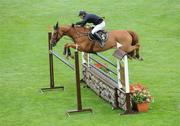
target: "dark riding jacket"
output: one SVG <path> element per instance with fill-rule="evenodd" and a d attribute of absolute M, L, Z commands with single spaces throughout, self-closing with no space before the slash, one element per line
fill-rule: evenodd
<path fill-rule="evenodd" d="M 83 26 L 87 24 L 85 23 L 94 23 L 92 24 L 96 25 L 100 24 L 103 20 L 102 18 L 94 14 L 86 14 L 83 19 L 82 21 L 76 23 L 76 25 L 80 25 Z"/>

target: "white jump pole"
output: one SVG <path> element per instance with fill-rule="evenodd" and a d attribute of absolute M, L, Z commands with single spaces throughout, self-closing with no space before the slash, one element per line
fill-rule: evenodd
<path fill-rule="evenodd" d="M 130 92 L 129 83 L 129 78 L 128 65 L 128 59 L 126 54 L 123 59 L 124 61 L 123 60 L 124 64 L 125 78 L 125 89 L 126 93 L 129 93 Z"/>
<path fill-rule="evenodd" d="M 122 88 L 121 79 L 120 69 L 121 69 L 120 65 L 120 61 L 121 60 L 117 59 L 117 72 L 118 86 L 120 88 Z M 117 44 L 117 49 L 119 49 L 122 45 L 118 43 Z"/>
<path fill-rule="evenodd" d="M 86 63 L 85 57 L 84 59 L 85 54 L 86 53 L 82 52 L 82 64 Z"/>
<path fill-rule="evenodd" d="M 82 52 L 82 64 L 87 63 L 88 68 L 90 65 L 89 66 L 90 62 L 90 57 L 89 59 L 90 55 L 89 53 Z M 88 56 L 86 57 L 87 59 L 86 61 L 85 56 L 86 55 Z"/>

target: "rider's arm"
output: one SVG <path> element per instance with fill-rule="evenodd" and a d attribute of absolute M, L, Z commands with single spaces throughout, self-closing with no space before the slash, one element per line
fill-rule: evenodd
<path fill-rule="evenodd" d="M 76 25 L 81 25 L 83 27 L 85 25 L 86 25 L 88 18 L 88 16 L 87 16 L 81 21 L 76 23 Z"/>
<path fill-rule="evenodd" d="M 77 22 L 76 25 L 81 25 L 81 27 L 83 23 L 84 25 L 83 21 L 79 21 L 81 22 Z"/>

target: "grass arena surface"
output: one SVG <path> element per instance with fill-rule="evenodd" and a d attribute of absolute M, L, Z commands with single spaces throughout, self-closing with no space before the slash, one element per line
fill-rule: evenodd
<path fill-rule="evenodd" d="M 133 0 L 58 0 L 54 1 L 50 0 L 20 0 L 0 0 L 0 23 L 1 27 L 0 34 L 0 126 L 119 126 L 142 126 L 146 125 L 151 126 L 178 126 L 180 122 L 180 81 L 179 77 L 180 73 L 179 65 L 180 49 L 180 27 L 179 23 L 180 19 L 179 15 L 180 3 L 178 0 Z M 83 107 L 91 107 L 93 110 L 93 114 L 89 113 L 84 113 L 73 115 L 67 119 L 65 115 L 66 110 L 76 108 L 76 98 L 75 79 L 74 72 L 69 68 L 54 58 L 55 68 L 55 75 L 56 85 L 65 85 L 65 91 L 60 90 L 41 94 L 38 89 L 49 86 L 49 75 L 47 37 L 48 24 L 55 24 L 58 19 L 60 24 L 70 24 L 80 20 L 77 16 L 79 10 L 83 9 L 106 17 L 106 26 L 107 30 L 116 29 L 130 29 L 136 31 L 140 37 L 141 49 L 141 54 L 144 58 L 144 62 L 134 61 L 129 61 L 130 83 L 141 82 L 148 87 L 154 97 L 154 103 L 151 104 L 149 112 L 133 115 L 119 116 L 120 110 L 111 110 L 111 105 L 97 96 L 89 89 L 85 88 L 81 88 L 82 95 Z M 57 45 L 55 49 L 58 53 L 62 54 L 62 48 L 65 42 L 72 41 L 65 36 Z M 112 51 L 108 51 L 103 54 L 112 59 Z"/>

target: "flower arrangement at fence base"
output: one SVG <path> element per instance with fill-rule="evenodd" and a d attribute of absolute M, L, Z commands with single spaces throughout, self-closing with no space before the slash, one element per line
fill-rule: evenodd
<path fill-rule="evenodd" d="M 139 84 L 131 85 L 130 84 L 130 89 L 131 97 L 133 105 L 133 109 L 136 109 L 140 112 L 147 112 L 149 107 L 149 103 L 152 101 L 152 97 L 150 93 L 147 88 L 142 85 L 143 84 L 137 83 Z"/>

